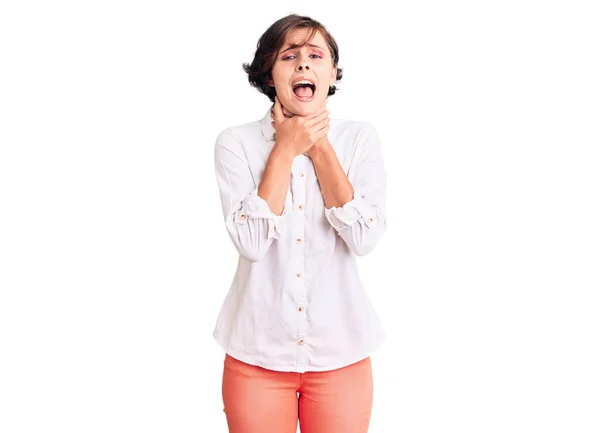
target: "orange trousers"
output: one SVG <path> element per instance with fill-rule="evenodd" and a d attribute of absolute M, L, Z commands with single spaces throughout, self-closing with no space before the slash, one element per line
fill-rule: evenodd
<path fill-rule="evenodd" d="M 226 354 L 224 364 L 222 387 L 222 395 L 229 433 L 296 433 L 298 424 L 302 433 L 367 433 L 371 415 L 373 395 L 373 380 L 370 357 L 348 366 L 335 370 L 303 373 L 274 371 L 245 363 Z"/>

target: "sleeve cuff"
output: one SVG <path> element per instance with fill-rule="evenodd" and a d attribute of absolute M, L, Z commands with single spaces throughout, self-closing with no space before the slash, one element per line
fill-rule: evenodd
<path fill-rule="evenodd" d="M 235 221 L 240 224 L 245 224 L 250 218 L 262 218 L 268 220 L 268 231 L 267 238 L 273 238 L 278 239 L 281 235 L 278 225 L 281 219 L 287 215 L 287 209 L 284 209 L 282 215 L 277 215 L 271 211 L 266 201 L 257 194 L 258 188 L 254 188 L 250 194 L 242 201 L 242 207 L 235 215 Z"/>
<path fill-rule="evenodd" d="M 377 223 L 375 208 L 369 204 L 365 198 L 360 193 L 355 187 L 353 199 L 348 202 L 341 207 L 325 208 L 325 216 L 332 226 L 338 231 L 346 229 L 362 219 L 368 228 L 375 226 Z"/>

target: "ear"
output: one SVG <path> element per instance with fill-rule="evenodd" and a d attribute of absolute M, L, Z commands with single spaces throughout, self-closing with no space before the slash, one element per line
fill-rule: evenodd
<path fill-rule="evenodd" d="M 336 79 L 337 75 L 337 67 L 334 67 L 332 70 L 330 85 L 330 86 L 334 84 L 335 84 Z"/>

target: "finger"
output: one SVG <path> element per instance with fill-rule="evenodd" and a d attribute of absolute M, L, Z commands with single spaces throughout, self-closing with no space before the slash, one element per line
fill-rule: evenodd
<path fill-rule="evenodd" d="M 329 110 L 324 110 L 308 120 L 307 119 L 306 126 L 311 127 L 315 125 L 328 118 L 329 114 Z"/>
<path fill-rule="evenodd" d="M 330 118 L 325 118 L 314 125 L 311 130 L 313 134 L 317 134 L 318 135 L 324 130 L 328 129 L 330 124 L 329 119 Z"/>
<path fill-rule="evenodd" d="M 307 120 L 315 118 L 323 113 L 326 109 L 327 108 L 321 107 L 316 112 L 311 115 L 306 116 L 306 118 Z"/>
<path fill-rule="evenodd" d="M 328 119 L 329 114 L 329 110 L 325 110 L 311 118 L 306 120 L 306 126 L 310 128 L 315 126 L 322 122 L 324 120 Z"/>
<path fill-rule="evenodd" d="M 325 137 L 328 133 L 329 129 L 329 125 L 327 125 L 317 131 L 316 136 L 317 136 L 317 140 L 315 142 Z"/>
<path fill-rule="evenodd" d="M 273 117 L 275 121 L 275 122 L 279 122 L 283 118 L 283 114 L 280 102 L 278 97 L 276 95 L 275 97 L 275 102 L 273 108 Z"/>

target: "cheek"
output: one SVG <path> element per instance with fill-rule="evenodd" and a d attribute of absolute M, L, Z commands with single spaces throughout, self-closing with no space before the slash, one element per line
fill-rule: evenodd
<path fill-rule="evenodd" d="M 282 92 L 289 91 L 288 87 L 288 83 L 290 80 L 291 74 L 281 68 L 276 69 L 274 68 L 272 72 L 273 82 L 278 92 Z"/>
<path fill-rule="evenodd" d="M 331 68 L 326 67 L 322 67 L 322 68 L 317 69 L 313 72 L 318 76 L 320 83 L 329 83 L 332 77 L 333 73 L 331 69 Z"/>
<path fill-rule="evenodd" d="M 276 87 L 277 93 L 281 95 L 282 94 L 286 94 L 290 92 L 292 91 L 290 90 L 292 89 L 288 88 L 287 83 L 278 83 Z"/>

